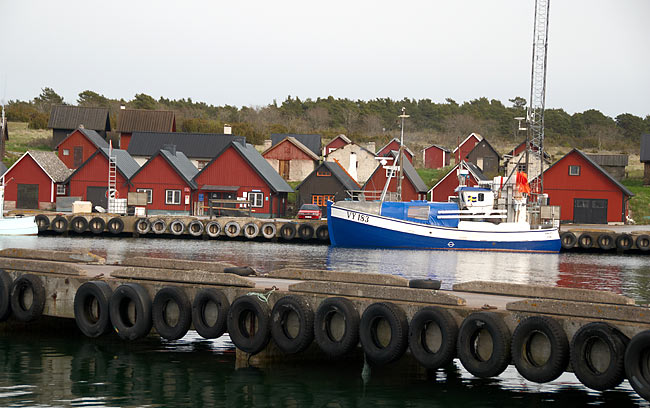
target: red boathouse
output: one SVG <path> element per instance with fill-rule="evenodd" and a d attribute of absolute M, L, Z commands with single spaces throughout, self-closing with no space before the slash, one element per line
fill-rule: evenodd
<path fill-rule="evenodd" d="M 72 132 L 56 146 L 59 158 L 69 169 L 76 169 L 95 153 L 98 148 L 108 148 L 109 144 L 100 134 L 93 130 L 80 127 Z"/>

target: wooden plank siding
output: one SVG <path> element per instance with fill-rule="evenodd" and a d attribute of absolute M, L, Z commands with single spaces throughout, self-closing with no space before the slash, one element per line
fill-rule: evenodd
<path fill-rule="evenodd" d="M 5 184 L 5 195 L 6 209 L 15 208 L 18 194 L 18 185 L 33 184 L 38 184 L 38 207 L 41 209 L 48 209 L 53 208 L 56 201 L 56 185 L 37 163 L 30 155 L 25 155 L 21 160 L 6 173 L 3 176 Z"/>
<path fill-rule="evenodd" d="M 69 195 L 82 197 L 82 200 L 87 200 L 87 187 L 100 187 L 107 188 L 108 182 L 108 160 L 103 154 L 96 154 L 74 173 L 69 180 Z M 118 170 L 116 180 L 116 186 L 118 193 L 118 198 L 126 198 L 129 191 L 129 187 L 127 181 Z"/>
<path fill-rule="evenodd" d="M 97 148 L 83 133 L 78 130 L 75 130 L 64 140 L 59 144 L 57 150 L 59 159 L 70 169 L 74 169 L 78 167 L 75 163 L 75 148 L 81 152 L 81 160 L 79 165 L 89 159 L 91 155 L 96 152 Z M 65 153 L 67 150 L 67 156 Z"/>
<path fill-rule="evenodd" d="M 190 200 L 190 204 L 185 204 L 185 196 L 190 196 L 193 189 L 164 158 L 162 155 L 158 155 L 145 165 L 131 180 L 131 184 L 130 191 L 137 191 L 137 189 L 152 189 L 152 203 L 146 206 L 147 210 L 171 213 L 182 212 L 190 215 L 192 205 Z M 166 204 L 166 190 L 181 190 L 181 202 L 178 204 Z"/>
<path fill-rule="evenodd" d="M 395 141 L 397 140 L 392 140 L 377 153 L 378 156 L 385 156 L 389 155 L 391 151 L 399 151 L 400 145 L 399 147 L 399 142 Z M 404 153 L 411 163 L 413 163 L 413 157 L 411 153 L 407 150 L 405 145 L 404 149 Z"/>
<path fill-rule="evenodd" d="M 368 180 L 364 186 L 363 191 L 382 191 L 386 183 L 387 178 L 386 175 L 386 170 L 380 166 Z M 409 179 L 405 174 L 402 183 L 402 201 L 421 200 L 426 198 L 426 194 L 419 194 Z M 393 177 L 389 185 L 388 190 L 390 192 L 397 192 L 397 177 Z"/>

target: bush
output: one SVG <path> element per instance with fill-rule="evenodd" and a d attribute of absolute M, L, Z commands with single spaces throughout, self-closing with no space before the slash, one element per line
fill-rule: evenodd
<path fill-rule="evenodd" d="M 49 115 L 45 113 L 35 112 L 28 122 L 28 129 L 47 129 L 49 119 Z"/>

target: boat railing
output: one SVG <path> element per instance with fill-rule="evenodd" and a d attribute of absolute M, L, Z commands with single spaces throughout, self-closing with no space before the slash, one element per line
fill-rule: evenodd
<path fill-rule="evenodd" d="M 370 191 L 362 190 L 347 190 L 346 192 L 350 198 L 354 201 L 379 201 L 381 198 L 382 190 L 376 191 L 368 190 Z M 398 196 L 396 192 L 387 192 L 385 197 L 385 201 L 399 201 Z"/>
<path fill-rule="evenodd" d="M 437 218 L 442 219 L 471 219 L 475 218 L 490 219 L 507 219 L 507 210 L 503 209 L 491 209 L 486 211 L 466 210 L 462 210 L 442 210 L 438 211 Z"/>

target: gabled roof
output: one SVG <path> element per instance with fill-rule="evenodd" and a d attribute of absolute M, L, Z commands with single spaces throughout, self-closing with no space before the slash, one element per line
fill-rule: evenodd
<path fill-rule="evenodd" d="M 272 147 L 273 146 L 279 143 L 287 137 L 293 137 L 299 141 L 315 154 L 316 156 L 320 156 L 322 147 L 321 142 L 321 135 L 315 134 L 271 134 Z"/>
<path fill-rule="evenodd" d="M 343 134 L 340 134 L 338 135 L 328 143 L 326 144 L 328 145 L 332 143 L 336 140 L 339 139 L 343 140 L 346 144 L 349 144 L 353 142 L 348 138 L 348 137 Z"/>
<path fill-rule="evenodd" d="M 133 109 L 124 109 L 119 112 L 116 131 L 121 132 L 170 132 L 174 130 L 175 126 L 175 113 L 172 111 Z"/>
<path fill-rule="evenodd" d="M 324 161 L 308 176 L 296 187 L 296 190 L 299 190 L 304 182 L 311 177 L 311 175 L 315 174 L 319 171 L 324 167 L 341 183 L 346 190 L 359 190 L 361 187 L 338 162 Z"/>
<path fill-rule="evenodd" d="M 526 141 L 527 140 L 524 140 L 507 153 L 504 155 L 515 156 L 517 156 L 514 154 L 516 150 L 517 150 L 524 145 L 525 145 Z M 545 151 L 544 152 L 544 156 L 545 160 L 549 161 L 551 158 L 549 154 Z"/>
<path fill-rule="evenodd" d="M 279 143 L 272 146 L 262 153 L 263 157 L 265 155 L 279 146 L 286 140 L 289 143 L 291 143 L 306 154 L 311 158 L 316 161 L 320 159 L 318 155 L 314 154 L 311 150 L 293 136 L 288 136 Z"/>
<path fill-rule="evenodd" d="M 59 158 L 54 151 L 26 151 L 7 171 L 13 169 L 25 156 L 30 156 L 48 176 L 54 183 L 60 183 L 66 180 L 72 172 Z"/>
<path fill-rule="evenodd" d="M 75 129 L 82 125 L 87 129 L 106 131 L 110 131 L 109 113 L 108 108 L 82 107 L 63 105 L 52 106 L 52 108 L 48 124 L 48 128 L 57 129 Z"/>
<path fill-rule="evenodd" d="M 417 192 L 425 192 L 428 190 L 426 185 L 419 175 L 416 170 L 408 159 L 405 159 L 401 164 L 403 168 L 403 172 L 413 185 Z M 371 180 L 374 175 L 383 166 L 378 165 L 373 172 L 366 182 L 366 184 Z M 389 154 L 395 159 L 399 156 L 397 151 L 391 151 Z"/>
<path fill-rule="evenodd" d="M 645 163 L 646 162 L 650 162 L 650 134 L 644 134 L 641 136 L 640 157 L 640 161 Z"/>
<path fill-rule="evenodd" d="M 480 134 L 473 132 L 464 139 L 452 152 L 455 153 L 458 149 L 458 148 L 464 144 L 472 137 L 476 137 L 479 142 L 482 140 L 483 140 L 483 138 Z"/>
<path fill-rule="evenodd" d="M 118 149 L 112 149 L 112 154 L 116 160 L 116 169 L 128 182 L 134 174 L 138 171 L 140 167 L 137 163 L 126 150 Z M 67 183 L 78 172 L 97 155 L 100 154 L 104 156 L 108 161 L 109 153 L 109 148 L 100 148 L 94 153 L 78 168 L 72 172 L 65 181 Z"/>
<path fill-rule="evenodd" d="M 364 151 L 373 156 L 374 157 L 378 156 L 377 155 L 376 153 L 372 151 L 361 145 L 359 145 L 353 142 L 351 142 L 342 147 L 335 150 L 331 152 L 326 154 L 325 156 L 328 160 L 330 157 L 330 155 L 337 155 L 344 149 L 348 148 L 352 149 L 355 145 L 358 147 L 360 151 Z"/>
<path fill-rule="evenodd" d="M 197 188 L 196 182 L 193 179 L 199 171 L 185 155 L 180 151 L 172 152 L 164 148 L 153 156 L 136 171 L 132 174 L 131 179 L 135 177 L 140 171 L 146 167 L 158 156 L 163 157 L 167 162 L 184 180 L 189 186 L 195 189 Z"/>
<path fill-rule="evenodd" d="M 485 181 L 489 181 L 490 179 L 486 177 L 478 167 L 474 164 L 466 161 L 462 161 L 463 165 L 467 168 L 470 173 L 478 182 Z M 436 188 L 440 184 L 448 177 L 453 174 L 455 174 L 459 166 L 458 163 L 443 177 L 430 189 L 427 191 L 430 192 Z"/>
<path fill-rule="evenodd" d="M 480 145 L 486 145 L 489 149 L 493 151 L 499 159 L 500 161 L 501 157 L 500 154 L 494 148 L 487 140 L 488 139 L 482 139 L 480 142 L 475 145 L 465 157 L 465 158 L 469 157 L 471 153 L 475 150 L 479 148 Z"/>
<path fill-rule="evenodd" d="M 436 144 L 433 144 L 429 146 L 423 149 L 423 150 L 427 150 L 433 147 L 437 148 L 444 151 L 448 153 L 451 153 L 451 150 L 447 148 Z"/>
<path fill-rule="evenodd" d="M 133 156 L 152 156 L 158 152 L 164 145 L 175 145 L 177 150 L 182 152 L 189 158 L 213 158 L 229 145 L 234 139 L 244 142 L 246 138 L 229 134 L 190 133 L 174 132 L 133 132 L 127 151 Z"/>
<path fill-rule="evenodd" d="M 393 138 L 385 145 L 377 151 L 377 155 L 378 154 L 388 147 L 392 142 L 397 142 L 399 146 L 400 142 L 400 140 L 396 138 Z M 404 146 L 404 150 L 408 152 L 411 156 L 414 156 L 413 152 L 405 145 Z M 389 155 L 390 153 L 391 152 L 386 152 L 385 155 Z"/>
<path fill-rule="evenodd" d="M 90 142 L 94 144 L 96 148 L 109 148 L 109 143 L 105 139 L 94 130 L 82 128 L 79 128 L 74 131 L 80 131 Z M 73 131 L 64 138 L 55 148 L 56 149 L 75 132 Z"/>

